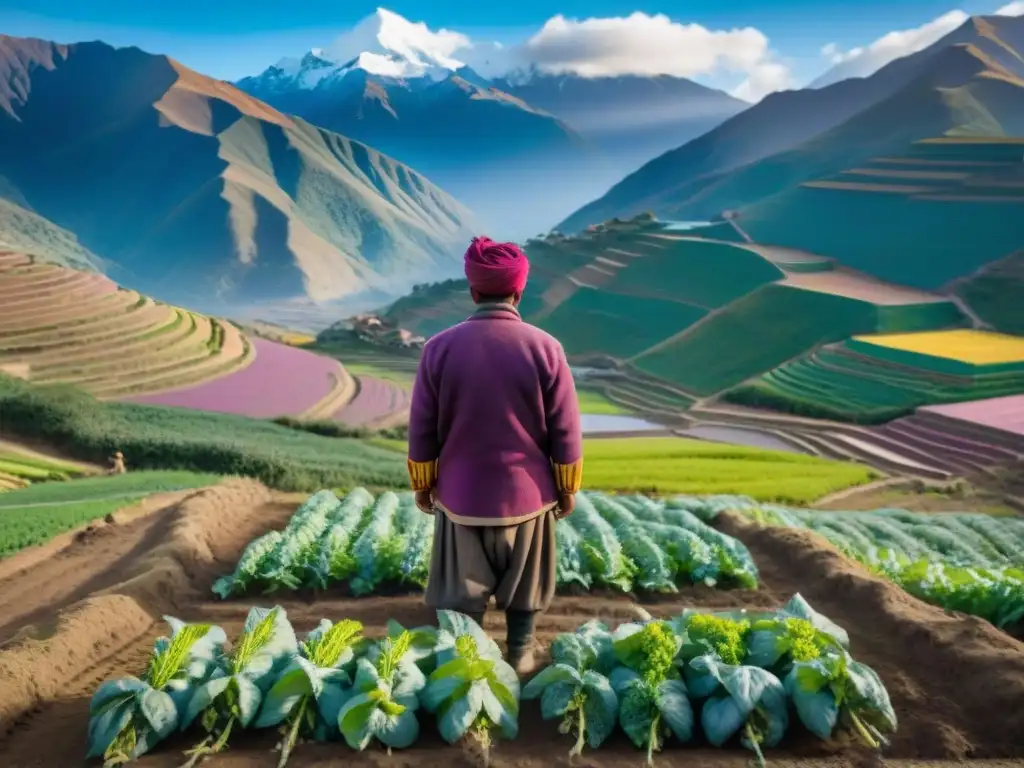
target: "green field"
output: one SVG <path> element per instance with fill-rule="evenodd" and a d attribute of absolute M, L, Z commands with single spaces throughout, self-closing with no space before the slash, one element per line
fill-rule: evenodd
<path fill-rule="evenodd" d="M 831 461 L 805 455 L 670 437 L 651 438 L 593 439 L 584 441 L 584 488 L 588 490 L 660 494 L 741 494 L 762 501 L 798 504 L 807 504 L 828 494 L 873 480 L 875 475 L 870 468 L 859 465 Z M 376 444 L 403 454 L 407 451 L 405 442 L 377 440 Z"/>
<path fill-rule="evenodd" d="M 255 477 L 272 487 L 288 490 L 314 490 L 318 488 L 362 484 L 377 487 L 405 484 L 406 476 L 405 463 L 389 452 L 359 440 L 326 437 L 264 421 L 235 416 L 144 405 L 99 402 L 72 388 L 38 388 L 0 375 L 0 408 L 3 412 L 3 435 L 42 439 L 78 459 L 103 463 L 116 449 L 124 452 L 129 470 L 170 468 Z"/>
<path fill-rule="evenodd" d="M 659 237 L 642 236 L 615 244 L 620 249 L 644 254 L 642 258 L 619 257 L 627 266 L 619 271 L 609 290 L 626 289 L 655 297 L 660 296 L 707 309 L 722 306 L 747 294 L 761 286 L 785 277 L 782 271 L 759 255 L 737 245 L 695 240 L 670 240 Z M 615 258 L 615 253 L 607 253 L 608 258 Z"/>
<path fill-rule="evenodd" d="M 773 284 L 764 287 L 732 304 L 673 342 L 636 358 L 631 363 L 645 373 L 671 382 L 700 395 L 709 395 L 734 386 L 747 379 L 769 370 L 821 344 L 838 341 L 858 333 L 871 332 L 875 326 L 875 309 L 871 304 L 829 294 L 807 291 Z"/>
<path fill-rule="evenodd" d="M 922 406 L 1003 396 L 1024 392 L 1024 373 L 1007 372 L 976 376 L 938 376 L 926 370 L 894 365 L 883 359 L 845 353 L 841 350 L 823 349 L 810 355 L 785 364 L 729 392 L 726 399 L 741 404 L 770 408 L 798 415 L 869 424 L 883 423 L 907 414 Z"/>
<path fill-rule="evenodd" d="M 622 359 L 636 355 L 667 337 L 686 328 L 701 318 L 706 313 L 702 308 L 677 301 L 617 294 L 589 288 L 581 288 L 537 323 L 543 329 L 557 337 L 570 357 L 603 354 Z"/>
<path fill-rule="evenodd" d="M 44 543 L 55 536 L 132 504 L 141 497 L 154 493 L 202 487 L 216 482 L 220 479 L 218 475 L 176 471 L 133 472 L 123 476 L 90 478 L 60 483 L 49 483 L 0 495 L 0 558 L 8 556 L 24 548 Z"/>
<path fill-rule="evenodd" d="M 628 414 L 629 411 L 608 399 L 605 395 L 599 392 L 585 389 L 577 389 L 577 396 L 581 413 L 583 414 L 604 415 L 621 415 Z"/>

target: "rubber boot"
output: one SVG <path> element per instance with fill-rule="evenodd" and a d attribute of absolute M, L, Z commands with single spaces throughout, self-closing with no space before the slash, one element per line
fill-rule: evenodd
<path fill-rule="evenodd" d="M 470 618 L 475 622 L 483 629 L 483 624 L 486 611 L 481 611 L 475 612 L 469 611 L 464 611 L 463 613 Z"/>
<path fill-rule="evenodd" d="M 533 635 L 536 616 L 535 612 L 510 610 L 506 612 L 507 628 L 508 662 L 513 668 L 519 677 L 523 678 L 532 674 L 536 669 L 533 648 Z"/>

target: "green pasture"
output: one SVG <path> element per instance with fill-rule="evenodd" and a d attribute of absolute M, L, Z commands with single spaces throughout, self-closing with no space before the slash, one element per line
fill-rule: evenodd
<path fill-rule="evenodd" d="M 807 504 L 828 494 L 871 481 L 876 475 L 869 467 L 826 460 L 806 455 L 678 438 L 612 438 L 584 440 L 584 489 L 617 492 L 663 494 L 732 494 L 747 495 L 760 501 L 799 504 Z M 404 455 L 407 449 L 405 441 L 374 439 L 374 444 Z"/>

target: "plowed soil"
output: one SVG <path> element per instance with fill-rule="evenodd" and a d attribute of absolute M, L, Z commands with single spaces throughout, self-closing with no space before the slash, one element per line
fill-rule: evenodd
<path fill-rule="evenodd" d="M 0 579 L 0 766 L 15 768 L 66 768 L 82 765 L 89 697 L 104 679 L 141 672 L 154 639 L 165 631 L 160 615 L 218 622 L 232 635 L 239 630 L 252 600 L 221 602 L 209 599 L 212 579 L 231 568 L 246 543 L 262 530 L 284 526 L 298 499 L 274 495 L 256 482 L 234 480 L 213 488 L 156 500 L 127 517 L 73 537 L 64 549 L 23 553 L 3 563 Z M 770 765 L 798 767 L 901 765 L 909 766 L 1024 765 L 1024 645 L 982 621 L 928 606 L 863 571 L 814 535 L 788 530 L 755 528 L 739 518 L 725 516 L 721 527 L 746 542 L 761 569 L 763 585 L 757 591 L 686 589 L 670 598 L 643 599 L 643 608 L 656 616 L 671 616 L 686 607 L 775 607 L 799 591 L 810 603 L 849 631 L 853 655 L 876 669 L 888 687 L 901 723 L 883 759 L 843 744 L 823 744 L 794 725 L 784 743 L 767 755 Z M 389 616 L 408 626 L 431 622 L 432 616 L 417 594 L 355 599 L 329 593 L 316 598 L 281 595 L 280 601 L 299 633 L 310 630 L 321 617 L 361 619 L 370 635 L 380 635 Z M 288 764 L 299 767 L 343 765 L 409 768 L 480 766 L 482 761 L 468 749 L 446 746 L 425 717 L 421 739 L 414 748 L 389 755 L 374 748 L 358 755 L 343 745 L 302 744 Z M 570 740 L 526 702 L 518 740 L 498 744 L 491 758 L 494 768 L 565 766 Z M 593 594 L 559 597 L 538 624 L 541 644 L 595 616 L 613 625 L 637 617 L 637 599 L 621 595 Z M 228 752 L 207 761 L 210 767 L 276 766 L 274 731 L 239 734 Z M 737 746 L 724 749 L 669 744 L 655 762 L 660 766 L 746 766 L 751 755 Z M 585 768 L 639 768 L 645 760 L 620 734 L 599 750 L 588 752 L 576 764 Z M 140 761 L 142 767 L 179 766 L 195 735 L 177 736 Z M 499 641 L 505 637 L 502 615 L 488 615 L 485 626 Z"/>

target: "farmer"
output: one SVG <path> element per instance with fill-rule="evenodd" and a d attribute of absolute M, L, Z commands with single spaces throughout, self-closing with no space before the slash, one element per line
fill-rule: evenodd
<path fill-rule="evenodd" d="M 473 240 L 465 255 L 465 271 L 477 310 L 469 319 L 434 336 L 424 347 L 413 392 L 410 417 L 408 468 L 418 507 L 427 514 L 437 514 L 426 601 L 432 608 L 457 610 L 482 623 L 490 596 L 506 614 L 509 662 L 522 677 L 534 671 L 533 634 L 536 613 L 547 609 L 554 597 L 556 574 L 555 522 L 573 512 L 583 466 L 580 417 L 573 379 L 562 347 L 553 337 L 523 321 L 518 310 L 530 267 L 524 253 L 514 243 L 499 244 L 481 236 Z"/>
<path fill-rule="evenodd" d="M 126 473 L 126 470 L 123 453 L 117 450 L 109 460 L 110 466 L 108 473 L 110 475 L 120 475 Z"/>

